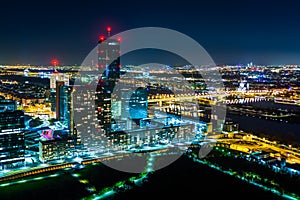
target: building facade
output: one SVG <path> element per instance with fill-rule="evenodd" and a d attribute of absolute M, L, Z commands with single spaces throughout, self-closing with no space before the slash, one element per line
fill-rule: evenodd
<path fill-rule="evenodd" d="M 65 159 L 67 156 L 72 155 L 72 153 L 71 149 L 75 148 L 74 147 L 74 143 L 73 139 L 69 138 L 63 138 L 61 139 L 56 139 L 41 141 L 39 141 L 39 160 L 44 163 L 61 159 Z"/>
<path fill-rule="evenodd" d="M 120 77 L 120 41 L 113 39 L 105 39 L 105 37 L 101 36 L 98 42 L 98 66 L 101 71 L 104 71 L 99 79 L 96 91 L 96 98 L 95 100 L 96 110 L 98 117 L 99 123 L 104 134 L 109 135 L 111 131 L 111 127 L 113 122 L 112 119 L 112 98 L 119 98 L 117 97 L 113 97 L 112 94 L 117 81 Z"/>
<path fill-rule="evenodd" d="M 2 169 L 14 167 L 23 165 L 25 160 L 25 142 L 24 131 L 25 127 L 24 118 L 24 112 L 20 110 L 11 109 L 4 109 L 0 114 L 0 166 Z M 5 105 L 9 107 L 7 100 L 0 100 L 1 105 L 1 101 L 5 101 Z M 16 101 L 11 101 L 11 106 L 13 107 Z"/>

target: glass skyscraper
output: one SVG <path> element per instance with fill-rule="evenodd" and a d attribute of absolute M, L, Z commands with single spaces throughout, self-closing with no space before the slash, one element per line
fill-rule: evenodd
<path fill-rule="evenodd" d="M 112 118 L 112 98 L 116 98 L 112 96 L 113 90 L 115 86 L 117 81 L 120 77 L 120 41 L 113 39 L 105 39 L 102 35 L 98 42 L 98 66 L 102 72 L 103 69 L 104 71 L 99 80 L 96 91 L 96 109 L 100 126 L 104 133 L 104 134 L 108 134 L 111 132 Z"/>
<path fill-rule="evenodd" d="M 11 109 L 5 110 L 0 111 L 0 167 L 3 169 L 12 167 L 22 165 L 25 160 L 25 144 L 24 131 L 25 127 L 24 120 L 24 112 L 20 110 Z M 0 104 L 4 105 L 2 101 L 5 101 L 5 105 L 12 108 L 16 105 L 15 101 L 10 100 L 11 106 L 9 106 L 8 100 L 0 100 Z"/>

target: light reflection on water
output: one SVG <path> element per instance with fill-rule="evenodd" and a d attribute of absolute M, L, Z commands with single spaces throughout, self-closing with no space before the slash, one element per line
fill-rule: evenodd
<path fill-rule="evenodd" d="M 287 123 L 284 119 L 282 122 L 277 120 L 272 120 L 268 119 L 249 116 L 245 116 L 229 114 L 227 112 L 227 117 L 240 124 L 239 125 L 240 129 L 246 132 L 257 132 L 270 135 L 278 136 L 285 139 L 295 141 L 299 143 L 300 141 L 300 122 L 298 123 Z M 278 108 L 292 110 L 296 111 L 300 111 L 300 106 L 296 106 L 283 104 L 279 104 L 272 102 L 258 102 L 251 104 L 258 108 L 271 108 L 280 109 Z"/>

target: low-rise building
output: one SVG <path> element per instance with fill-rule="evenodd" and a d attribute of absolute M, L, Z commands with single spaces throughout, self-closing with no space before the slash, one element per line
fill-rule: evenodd
<path fill-rule="evenodd" d="M 39 160 L 44 163 L 47 162 L 61 159 L 65 159 L 68 155 L 72 154 L 72 148 L 74 148 L 74 143 L 72 139 L 68 138 L 56 138 L 54 139 L 42 141 L 43 140 L 39 141 Z"/>

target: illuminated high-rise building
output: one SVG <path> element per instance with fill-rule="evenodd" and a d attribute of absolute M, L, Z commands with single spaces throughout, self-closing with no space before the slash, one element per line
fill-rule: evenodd
<path fill-rule="evenodd" d="M 12 100 L 0 100 L 1 105 L 5 105 L 0 113 L 0 167 L 3 169 L 11 167 L 18 166 L 22 165 L 25 160 L 25 144 L 24 131 L 25 127 L 24 120 L 24 112 L 20 110 L 15 110 L 15 106 L 16 102 Z M 12 109 L 6 109 L 10 107 Z"/>
<path fill-rule="evenodd" d="M 119 40 L 108 38 L 107 40 L 104 36 L 100 36 L 98 43 L 98 65 L 99 69 L 104 71 L 98 83 L 96 91 L 96 109 L 98 113 L 98 117 L 99 123 L 101 127 L 105 134 L 109 134 L 111 130 L 112 118 L 112 98 L 117 98 L 112 95 L 116 82 L 120 77 L 120 42 Z M 107 29 L 109 37 L 111 29 L 109 26 Z"/>
<path fill-rule="evenodd" d="M 78 149 L 81 149 L 81 151 L 92 151 L 92 149 L 100 149 L 97 143 L 100 139 L 99 140 L 100 135 L 98 131 L 99 126 L 100 126 L 97 118 L 97 114 L 94 106 L 96 102 L 88 100 L 94 99 L 95 95 L 95 91 L 91 90 L 88 84 L 80 81 L 82 79 L 79 79 L 73 87 L 74 92 L 73 99 L 73 111 L 76 113 L 74 118 L 76 119 L 74 123 L 74 134 L 76 137 L 76 145 Z M 94 89 L 97 86 L 93 87 Z"/>
<path fill-rule="evenodd" d="M 69 86 L 69 77 L 68 75 L 64 73 L 60 73 L 55 69 L 50 78 L 50 97 L 51 107 L 51 111 L 56 112 L 56 83 L 59 82 L 63 81 L 65 86 L 66 85 Z"/>
<path fill-rule="evenodd" d="M 56 82 L 59 81 L 64 81 L 65 85 L 69 85 L 69 75 L 65 73 L 59 73 L 56 69 L 52 74 L 50 80 L 50 89 L 54 89 L 55 91 L 56 87 Z"/>
<path fill-rule="evenodd" d="M 73 136 L 74 127 L 74 123 L 73 96 L 73 87 L 65 85 L 66 84 L 62 81 L 57 81 L 56 86 L 56 117 L 59 121 L 63 122 L 63 124 L 67 125 L 70 135 L 71 136 Z"/>
<path fill-rule="evenodd" d="M 65 118 L 65 112 L 64 112 L 67 108 L 67 95 L 65 93 L 65 85 L 63 81 L 57 81 L 56 84 L 56 118 L 59 120 L 63 121 Z"/>

